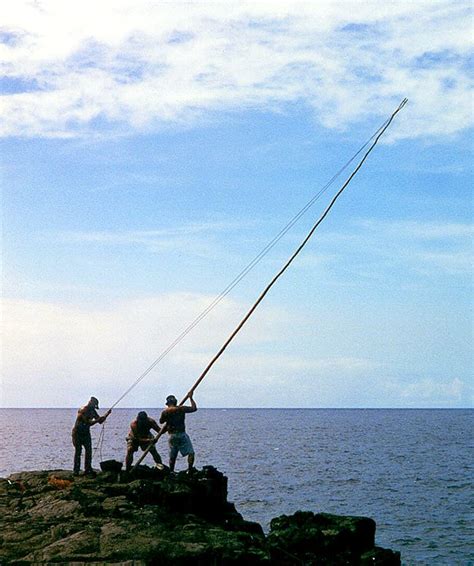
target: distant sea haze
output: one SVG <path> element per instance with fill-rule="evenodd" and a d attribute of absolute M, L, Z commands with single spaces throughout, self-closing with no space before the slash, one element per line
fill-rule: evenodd
<path fill-rule="evenodd" d="M 377 522 L 377 545 L 401 551 L 403 564 L 456 565 L 474 564 L 472 545 L 472 436 L 474 413 L 473 409 L 201 409 L 187 417 L 187 427 L 196 451 L 196 466 L 213 465 L 229 476 L 229 496 L 246 519 L 258 521 L 267 529 L 271 517 L 292 513 L 299 509 L 340 514 L 370 516 Z M 73 450 L 70 435 L 77 409 L 0 409 L 0 476 L 5 477 L 16 471 L 42 469 L 72 469 Z M 113 458 L 124 460 L 128 427 L 139 409 L 115 409 L 105 425 L 103 443 L 94 452 L 94 467 L 98 468 L 101 460 Z M 167 462 L 167 442 L 163 437 L 158 444 L 159 451 Z M 95 447 L 102 428 L 97 425 L 91 429 Z M 158 418 L 162 408 L 146 409 L 150 416 Z M 177 469 L 185 469 L 185 460 L 179 458 Z M 153 464 L 149 455 L 145 463 Z"/>

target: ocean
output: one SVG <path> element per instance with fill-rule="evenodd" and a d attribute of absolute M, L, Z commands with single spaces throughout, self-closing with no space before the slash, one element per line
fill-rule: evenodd
<path fill-rule="evenodd" d="M 466 409 L 201 409 L 187 417 L 187 430 L 192 439 L 196 453 L 196 466 L 213 465 L 229 477 L 229 498 L 246 519 L 260 522 L 267 530 L 271 517 L 303 510 L 372 517 L 377 523 L 376 543 L 380 546 L 400 551 L 404 565 L 474 565 L 472 522 L 472 439 L 474 410 Z M 71 469 L 73 453 L 70 434 L 76 413 L 76 409 L 0 409 L 0 476 L 5 477 L 16 471 L 46 469 Z M 95 450 L 94 467 L 99 468 L 99 461 L 114 458 L 123 461 L 129 422 L 136 416 L 138 409 L 116 409 L 106 422 L 103 443 Z M 162 438 L 157 447 L 167 462 L 167 442 Z M 100 424 L 92 428 L 95 446 L 101 430 Z M 161 409 L 146 409 L 149 415 L 158 419 Z M 177 469 L 185 469 L 185 459 L 178 459 Z"/>

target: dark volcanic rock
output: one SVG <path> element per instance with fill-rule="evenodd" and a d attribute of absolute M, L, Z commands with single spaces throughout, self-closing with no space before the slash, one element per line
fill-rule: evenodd
<path fill-rule="evenodd" d="M 377 564 L 389 566 L 395 566 L 400 564 L 400 553 L 375 547 L 375 535 L 376 525 L 372 519 L 364 517 L 350 517 L 333 515 L 325 513 L 316 514 L 300 511 L 291 516 L 284 515 L 272 520 L 268 537 L 268 544 L 273 564 L 288 564 L 289 557 L 306 564 L 329 564 L 333 565 L 360 564 Z"/>
<path fill-rule="evenodd" d="M 183 565 L 282 564 L 361 564 L 395 565 L 400 563 L 399 554 L 374 546 L 375 524 L 371 519 L 299 512 L 291 517 L 282 516 L 272 521 L 270 534 L 266 538 L 261 526 L 243 519 L 233 504 L 227 501 L 227 477 L 211 466 L 190 475 L 186 473 L 170 474 L 168 470 L 140 467 L 132 474 L 119 471 L 119 466 L 111 463 L 95 477 L 75 476 L 65 471 L 24 472 L 0 480 L 0 514 L 2 525 L 0 533 L 0 564 L 120 564 L 124 566 L 142 566 L 154 564 L 179 566 Z"/>

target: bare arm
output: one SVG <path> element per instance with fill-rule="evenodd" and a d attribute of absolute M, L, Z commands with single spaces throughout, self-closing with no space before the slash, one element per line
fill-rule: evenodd
<path fill-rule="evenodd" d="M 96 416 L 91 420 L 90 425 L 93 426 L 93 425 L 98 423 L 101 424 L 105 422 L 107 418 L 110 414 L 111 413 L 111 409 L 109 409 L 102 417 L 100 416 L 96 413 Z"/>
<path fill-rule="evenodd" d="M 156 432 L 160 432 L 161 429 L 160 428 L 158 424 L 155 420 L 150 418 L 150 428 L 156 431 Z"/>
<path fill-rule="evenodd" d="M 197 406 L 193 398 L 193 394 L 192 391 L 188 393 L 188 397 L 190 401 L 191 405 L 190 407 L 183 407 L 185 408 L 185 412 L 188 413 L 196 412 L 197 410 Z"/>

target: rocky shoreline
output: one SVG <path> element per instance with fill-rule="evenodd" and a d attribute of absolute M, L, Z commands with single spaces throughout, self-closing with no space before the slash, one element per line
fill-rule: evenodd
<path fill-rule="evenodd" d="M 0 564 L 69 564 L 80 565 L 119 564 L 124 566 L 169 565 L 207 565 L 262 564 L 282 566 L 322 564 L 333 565 L 367 565 L 396 566 L 400 564 L 400 553 L 375 546 L 375 523 L 371 518 L 341 516 L 300 511 L 291 516 L 282 516 L 272 519 L 268 535 L 258 523 L 246 521 L 227 498 L 227 478 L 215 468 L 207 466 L 191 475 L 184 472 L 171 475 L 167 469 L 161 470 L 141 466 L 132 474 L 116 471 L 99 472 L 95 477 L 75 476 L 69 471 L 59 470 L 22 472 L 0 479 L 0 514 L 2 526 L 0 534 Z M 120 468 L 119 463 L 109 462 L 105 469 Z"/>

